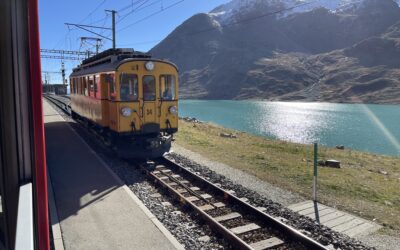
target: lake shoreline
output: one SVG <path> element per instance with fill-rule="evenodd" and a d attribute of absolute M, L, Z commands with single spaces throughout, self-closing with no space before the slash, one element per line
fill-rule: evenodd
<path fill-rule="evenodd" d="M 216 124 L 224 127 L 246 132 L 258 136 L 262 136 L 266 138 L 304 144 L 311 144 L 315 142 L 328 147 L 334 147 L 342 145 L 353 150 L 383 155 L 400 157 L 400 131 L 397 126 L 400 122 L 400 109 L 397 105 L 375 104 L 346 104 L 279 102 L 251 101 L 236 101 L 226 100 L 220 101 L 184 100 L 179 103 L 179 112 L 182 117 L 194 117 L 199 120 Z"/>
<path fill-rule="evenodd" d="M 363 102 L 359 102 L 353 101 L 355 102 L 348 101 L 350 102 L 342 101 L 332 101 L 322 100 L 324 101 L 316 100 L 306 100 L 302 99 L 296 100 L 290 100 L 268 99 L 257 98 L 241 99 L 211 99 L 207 98 L 203 99 L 199 98 L 184 98 L 180 97 L 180 100 L 189 100 L 210 101 L 251 101 L 272 102 L 293 103 L 311 103 L 332 104 L 349 104 L 370 105 L 400 105 L 400 100 L 397 102 L 373 102 L 369 103 Z"/>

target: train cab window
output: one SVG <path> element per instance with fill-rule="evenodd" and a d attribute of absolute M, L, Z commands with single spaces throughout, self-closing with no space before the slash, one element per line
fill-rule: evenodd
<path fill-rule="evenodd" d="M 154 101 L 156 98 L 156 88 L 155 77 L 153 76 L 148 75 L 143 77 L 143 84 L 142 82 L 143 88 L 143 100 L 146 101 Z"/>
<path fill-rule="evenodd" d="M 175 100 L 176 98 L 175 94 L 176 92 L 176 77 L 173 75 L 161 75 L 160 78 L 160 96 L 162 100 Z"/>
<path fill-rule="evenodd" d="M 138 100 L 138 79 L 137 75 L 133 74 L 123 73 L 120 76 L 120 97 L 121 101 L 134 101 Z"/>

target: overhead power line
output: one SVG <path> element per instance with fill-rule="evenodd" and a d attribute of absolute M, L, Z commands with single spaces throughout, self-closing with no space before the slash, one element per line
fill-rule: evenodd
<path fill-rule="evenodd" d="M 100 4 L 96 6 L 94 10 L 89 13 L 86 17 L 79 22 L 79 24 L 83 23 L 86 19 L 96 12 L 107 0 L 103 0 Z"/>
<path fill-rule="evenodd" d="M 150 1 L 148 0 L 143 1 L 138 7 L 137 7 L 133 9 L 129 12 L 120 18 L 119 19 L 117 22 L 118 23 L 124 20 L 126 17 L 135 12 L 141 10 L 140 7 L 141 7 L 148 2 Z M 153 5 L 158 2 L 160 1 L 155 1 L 157 2 L 154 2 L 149 5 L 145 6 L 146 7 Z"/>
<path fill-rule="evenodd" d="M 181 37 L 194 35 L 219 29 L 221 27 L 226 27 L 234 25 L 251 21 L 278 14 L 291 10 L 304 6 L 306 6 L 316 2 L 319 2 L 321 0 L 315 0 L 313 1 L 300 4 L 287 8 L 272 12 L 270 12 L 260 15 L 244 19 L 221 25 L 217 27 L 215 27 L 209 28 L 194 32 L 188 33 L 181 35 Z M 157 40 L 140 42 L 129 44 L 125 44 L 124 46 L 134 45 L 141 44 L 147 44 L 159 42 L 163 40 L 164 39 L 161 39 Z M 151 15 L 138 21 L 133 24 L 129 25 L 130 26 L 131 26 L 148 18 L 154 15 L 160 13 L 158 12 Z M 125 29 L 129 26 L 127 26 L 117 31 L 120 31 Z M 181 0 L 180 2 L 184 1 L 185 0 Z"/>
<path fill-rule="evenodd" d="M 190 33 L 184 34 L 187 36 L 193 35 L 197 34 L 214 30 L 219 28 L 220 27 L 226 27 L 234 25 L 251 21 L 278 14 L 304 6 L 306 6 L 316 2 L 318 2 L 321 0 L 315 0 L 313 1 L 300 4 L 287 8 L 276 11 L 270 12 L 260 15 L 243 19 L 226 24 L 221 25 L 218 27 L 214 27 Z"/>
<path fill-rule="evenodd" d="M 40 52 L 43 53 L 61 54 L 74 55 L 86 55 L 89 53 L 85 52 L 75 51 L 68 50 L 64 50 L 48 49 L 40 49 Z M 94 53 L 89 52 L 92 54 Z"/>
<path fill-rule="evenodd" d="M 49 59 L 53 59 L 68 60 L 77 60 L 79 61 L 83 59 L 78 57 L 65 56 L 61 56 L 45 55 L 41 55 L 41 58 Z"/>
<path fill-rule="evenodd" d="M 139 20 L 124 27 L 117 31 L 119 32 L 125 30 L 130 27 L 143 21 L 160 13 L 166 11 L 166 10 L 171 8 L 185 1 L 186 0 L 180 0 L 162 9 L 147 16 Z"/>

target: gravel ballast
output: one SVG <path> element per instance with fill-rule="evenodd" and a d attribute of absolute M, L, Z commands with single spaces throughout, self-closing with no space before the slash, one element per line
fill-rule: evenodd
<path fill-rule="evenodd" d="M 212 170 L 207 166 L 201 165 L 183 156 L 176 153 L 172 153 L 167 157 L 188 168 L 192 171 L 204 177 L 209 181 L 220 184 L 223 189 L 234 191 L 237 197 L 243 197 L 247 198 L 250 204 L 257 207 L 265 207 L 267 213 L 275 217 L 280 217 L 285 219 L 285 223 L 301 231 L 308 236 L 327 246 L 332 249 L 374 249 L 371 247 L 365 246 L 360 242 L 345 235 L 335 232 L 329 228 L 319 225 L 314 221 L 309 218 L 294 212 L 258 193 L 252 190 L 234 182 L 226 177 Z"/>

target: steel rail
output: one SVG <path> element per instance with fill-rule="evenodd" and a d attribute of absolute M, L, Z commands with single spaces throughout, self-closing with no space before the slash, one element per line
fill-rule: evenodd
<path fill-rule="evenodd" d="M 303 234 L 299 231 L 290 226 L 285 224 L 264 212 L 246 202 L 243 201 L 236 196 L 226 191 L 200 176 L 191 172 L 184 167 L 179 164 L 168 159 L 164 157 L 160 159 L 160 163 L 178 172 L 180 172 L 199 183 L 205 188 L 213 192 L 217 195 L 224 197 L 224 201 L 233 205 L 237 205 L 238 206 L 249 214 L 254 216 L 266 225 L 274 228 L 288 237 L 292 240 L 300 242 L 306 247 L 310 249 L 329 249 L 318 242 Z M 212 221 L 214 219 L 207 214 L 208 221 Z"/>
<path fill-rule="evenodd" d="M 142 170 L 156 182 L 157 182 L 166 190 L 176 196 L 181 203 L 187 205 L 199 215 L 203 218 L 202 219 L 208 222 L 208 225 L 216 231 L 220 233 L 233 244 L 236 248 L 241 249 L 252 250 L 253 248 L 248 244 L 237 236 L 232 232 L 214 219 L 204 211 L 202 210 L 192 202 L 190 201 L 180 193 L 164 181 L 158 177 L 147 168 L 141 165 Z"/>
<path fill-rule="evenodd" d="M 44 94 L 43 97 L 47 100 L 51 102 L 66 113 L 66 114 L 71 115 L 69 103 L 65 102 L 62 101 L 49 95 Z"/>

